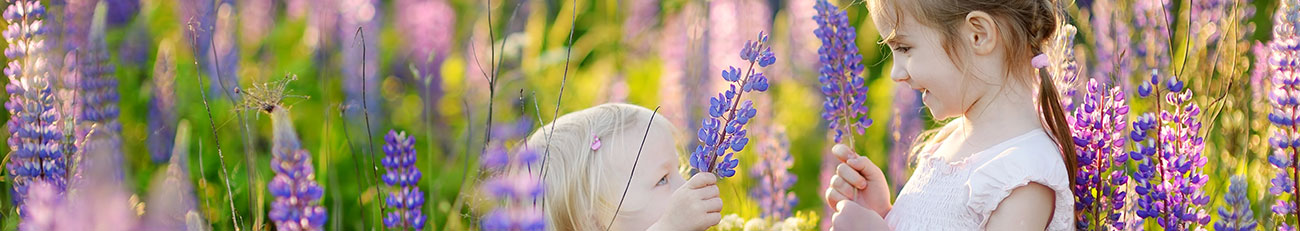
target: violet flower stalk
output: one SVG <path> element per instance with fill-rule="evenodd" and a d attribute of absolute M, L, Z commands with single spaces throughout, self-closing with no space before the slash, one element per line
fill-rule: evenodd
<path fill-rule="evenodd" d="M 1219 207 L 1220 220 L 1214 224 L 1215 230 L 1226 231 L 1246 231 L 1255 230 L 1258 224 L 1251 209 L 1250 200 L 1247 195 L 1247 189 L 1248 183 L 1245 177 L 1241 175 L 1233 175 L 1230 180 L 1231 184 L 1225 196 L 1226 207 Z"/>
<path fill-rule="evenodd" d="M 75 133 L 79 143 L 83 143 L 92 132 L 97 133 L 105 132 L 116 134 L 120 133 L 121 126 L 118 121 L 119 111 L 117 104 L 119 98 L 117 78 L 113 74 L 115 70 L 115 66 L 109 62 L 110 57 L 105 39 L 105 6 L 101 3 L 95 7 L 89 35 L 85 46 L 68 60 L 74 62 L 66 64 L 75 68 L 73 74 L 64 77 L 65 86 L 71 90 L 72 107 L 71 112 L 75 118 L 76 124 Z M 120 143 L 120 138 L 113 137 L 113 142 Z M 108 153 L 120 156 L 120 151 Z"/>
<path fill-rule="evenodd" d="M 818 28 L 814 32 L 822 44 L 818 51 L 821 66 L 819 80 L 822 85 L 820 90 L 825 96 L 823 106 L 822 118 L 829 121 L 829 125 L 835 133 L 834 138 L 835 142 L 840 143 L 845 132 L 855 132 L 859 135 L 863 134 L 866 128 L 872 125 L 873 121 L 868 117 L 868 108 L 866 104 L 868 87 L 862 75 L 865 66 L 861 64 L 862 58 L 855 43 L 856 39 L 856 29 L 850 25 L 846 12 L 833 5 L 825 0 L 818 0 L 814 7 L 819 13 L 812 18 L 818 23 Z"/>
<path fill-rule="evenodd" d="M 1127 117 L 1129 110 L 1124 92 L 1118 87 L 1107 87 L 1099 83 L 1094 79 L 1090 79 L 1086 87 L 1086 93 L 1080 106 L 1073 114 L 1072 123 L 1073 143 L 1078 153 L 1079 172 L 1074 181 L 1073 190 L 1075 198 L 1076 227 L 1081 230 L 1098 230 L 1108 226 L 1116 230 L 1124 230 L 1127 225 L 1125 221 L 1120 219 L 1123 214 L 1115 211 L 1124 207 L 1127 194 L 1124 190 L 1129 178 L 1124 169 L 1129 156 L 1124 146 L 1129 135 L 1125 132 L 1128 124 Z"/>
<path fill-rule="evenodd" d="M 893 114 L 889 122 L 890 130 L 890 137 L 893 142 L 890 146 L 887 175 L 892 191 L 897 194 L 903 187 L 909 177 L 908 172 L 912 146 L 925 127 L 922 112 L 923 106 L 920 92 L 901 84 L 894 86 L 894 96 L 892 104 Z M 838 163 L 828 152 L 823 158 Z"/>
<path fill-rule="evenodd" d="M 418 184 L 422 174 L 419 169 L 415 167 L 417 156 L 414 146 L 415 140 L 404 132 L 399 133 L 391 130 L 385 137 L 386 144 L 382 147 L 386 156 L 381 160 L 387 171 L 383 178 L 384 182 L 395 189 L 390 190 L 387 200 L 388 207 L 394 210 L 386 214 L 384 220 L 385 227 L 392 228 L 422 230 L 427 218 L 421 210 L 424 202 L 424 193 L 419 189 Z"/>
<path fill-rule="evenodd" d="M 287 109 L 280 105 L 273 105 L 267 111 L 271 116 L 273 126 L 274 138 L 272 153 L 271 167 L 275 174 L 273 178 L 268 184 L 268 190 L 274 198 L 272 202 L 269 217 L 279 230 L 320 230 L 327 219 L 326 209 L 319 204 L 324 192 L 320 185 L 316 182 L 310 153 L 300 148 L 300 144 Z"/>
<path fill-rule="evenodd" d="M 1094 56 L 1096 57 L 1096 62 L 1086 67 L 1092 68 L 1091 73 L 1092 78 L 1107 84 L 1113 76 L 1117 79 L 1121 87 L 1127 91 L 1132 91 L 1133 87 L 1130 80 L 1132 75 L 1134 56 L 1132 38 L 1133 28 L 1130 28 L 1129 22 L 1133 20 L 1132 16 L 1112 9 L 1123 6 L 1117 0 L 1099 0 L 1090 5 L 1092 15 L 1090 19 L 1095 40 Z"/>
<path fill-rule="evenodd" d="M 790 190 L 797 180 L 797 176 L 788 170 L 795 164 L 789 149 L 790 142 L 783 127 L 774 127 L 771 131 L 758 153 L 759 159 L 751 170 L 753 175 L 758 179 L 758 185 L 751 190 L 751 194 L 759 203 L 762 217 L 769 218 L 779 221 L 791 216 L 794 207 L 798 202 L 798 198 Z"/>
<path fill-rule="evenodd" d="M 175 85 L 175 61 L 170 46 L 159 46 L 152 77 L 152 95 L 150 99 L 148 114 L 148 123 L 149 131 L 148 142 L 152 160 L 156 163 L 166 162 L 171 159 L 173 143 L 171 138 L 176 136 L 176 127 L 177 121 Z"/>
<path fill-rule="evenodd" d="M 734 168 L 739 164 L 738 159 L 734 159 L 733 155 L 741 151 L 750 140 L 745 136 L 747 131 L 744 127 L 757 112 L 750 100 L 741 101 L 743 94 L 752 91 L 763 92 L 767 90 L 769 86 L 767 79 L 762 72 L 755 69 L 755 63 L 761 68 L 769 66 L 774 63 L 776 59 L 767 43 L 767 36 L 760 31 L 757 41 L 747 41 L 740 53 L 741 60 L 748 61 L 749 67 L 742 73 L 741 69 L 730 67 L 721 73 L 723 79 L 729 83 L 729 89 L 710 98 L 710 105 L 707 111 L 709 116 L 703 120 L 697 133 L 700 143 L 692 153 L 690 157 L 690 165 L 696 170 L 713 173 L 721 177 L 732 177 L 735 173 Z"/>
<path fill-rule="evenodd" d="M 44 31 L 42 21 L 45 14 L 45 9 L 38 0 L 8 0 L 4 15 L 7 26 L 3 34 L 7 45 L 5 55 L 9 60 L 5 69 L 5 74 L 8 78 L 5 89 L 9 94 L 5 107 L 10 116 L 7 125 L 10 136 L 8 140 L 9 150 L 7 168 L 13 204 L 17 206 L 19 217 L 26 216 L 23 207 L 29 184 L 38 180 L 48 182 L 59 194 L 67 189 L 66 166 L 62 128 L 50 77 L 45 73 L 46 62 L 43 56 L 46 44 L 43 40 Z"/>
<path fill-rule="evenodd" d="M 535 201 L 541 198 L 545 190 L 540 178 L 534 174 L 538 168 L 534 168 L 542 158 L 537 151 L 523 145 L 517 147 L 512 150 L 506 146 L 507 140 L 517 139 L 527 134 L 531 129 L 531 122 L 527 120 L 521 120 L 516 123 L 509 123 L 505 126 L 493 128 L 493 136 L 497 138 L 492 140 L 484 155 L 485 159 L 483 163 L 485 168 L 497 173 L 493 178 L 489 179 L 481 186 L 493 199 L 499 203 L 497 207 L 482 217 L 481 223 L 483 230 L 546 230 L 546 219 L 542 207 Z"/>
<path fill-rule="evenodd" d="M 1145 219 L 1155 219 L 1158 224 L 1167 230 L 1189 230 L 1208 224 L 1210 217 L 1203 207 L 1210 201 L 1202 189 L 1209 178 L 1202 172 L 1207 160 L 1202 154 L 1204 147 L 1204 140 L 1200 133 L 1202 123 L 1196 119 L 1202 111 L 1197 104 L 1191 101 L 1192 92 L 1184 89 L 1184 83 L 1172 76 L 1163 86 L 1169 91 L 1163 94 L 1164 103 L 1157 103 L 1156 108 L 1169 107 L 1160 112 L 1158 117 L 1151 113 L 1142 114 L 1134 123 L 1134 129 L 1130 137 L 1134 142 L 1139 142 L 1138 151 L 1131 152 L 1130 156 L 1134 161 L 1138 161 L 1137 171 L 1132 175 L 1136 182 L 1135 191 L 1139 194 L 1137 215 Z M 1145 97 L 1152 94 L 1161 95 L 1158 73 L 1153 70 L 1151 79 L 1139 87 L 1139 95 Z M 1148 137 L 1150 131 L 1154 131 L 1155 137 Z"/>
<path fill-rule="evenodd" d="M 1282 1 L 1274 16 L 1273 41 L 1269 43 L 1269 75 L 1273 88 L 1268 94 L 1274 108 L 1268 117 L 1274 126 L 1274 134 L 1270 141 L 1274 149 L 1273 154 L 1269 156 L 1269 162 L 1279 170 L 1271 181 L 1272 185 L 1269 191 L 1278 198 L 1270 208 L 1278 221 L 1282 221 L 1279 230 L 1295 230 L 1299 228 L 1293 223 L 1284 222 L 1300 220 L 1300 192 L 1296 186 L 1300 184 L 1300 134 L 1300 98 L 1300 23 L 1295 23 L 1300 17 L 1300 3 L 1293 1 Z"/>

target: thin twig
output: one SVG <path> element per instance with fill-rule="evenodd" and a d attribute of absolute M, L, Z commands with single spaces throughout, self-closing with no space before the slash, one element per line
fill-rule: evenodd
<path fill-rule="evenodd" d="M 635 172 L 637 164 L 641 155 L 642 151 L 655 117 L 654 116 L 660 108 L 662 106 L 656 106 L 656 107 L 650 116 L 649 122 L 647 123 L 646 130 L 644 134 L 632 167 L 628 177 L 628 181 L 625 185 L 625 187 L 615 211 L 612 213 L 614 214 L 611 220 L 606 229 L 607 231 L 611 229 L 614 222 L 618 216 L 618 211 L 621 210 L 621 206 L 630 187 L 631 182 Z"/>
<path fill-rule="evenodd" d="M 367 49 L 365 43 L 365 39 L 363 27 L 359 25 L 353 37 L 360 37 L 359 43 L 362 49 L 361 70 L 362 99 L 361 100 L 364 118 L 364 123 L 366 127 L 368 149 L 370 164 L 372 168 L 373 177 L 378 177 L 378 165 L 375 164 L 375 153 L 373 141 L 373 132 L 369 122 L 370 122 L 370 117 L 368 107 L 368 103 L 366 80 L 366 58 Z M 378 186 L 376 185 L 377 192 L 376 197 L 377 198 L 383 195 L 383 187 Z M 381 207 L 381 212 L 387 210 L 387 203 L 378 203 Z"/>
<path fill-rule="evenodd" d="M 238 219 L 238 212 L 234 205 L 233 194 L 230 188 L 229 175 L 224 159 L 224 155 L 220 144 L 220 140 L 209 103 L 206 97 L 206 90 L 203 89 L 203 82 L 201 70 L 196 70 L 195 76 L 199 83 L 198 89 L 209 120 L 210 128 L 212 132 L 223 174 L 224 185 L 227 192 L 228 199 L 231 209 L 232 214 L 231 218 L 236 231 L 241 229 Z M 192 18 L 188 26 L 192 35 L 192 46 L 197 50 L 197 32 Z M 194 61 L 195 67 L 199 66 L 197 57 Z"/>
<path fill-rule="evenodd" d="M 571 8 L 572 14 L 570 31 L 566 48 L 566 56 L 562 78 L 558 96 L 556 101 L 556 105 L 553 111 L 553 116 L 551 124 L 553 124 L 558 120 L 559 112 L 567 81 L 567 76 L 569 69 L 569 65 L 571 61 L 571 53 L 573 45 L 574 28 L 576 27 L 576 17 L 577 13 L 576 8 L 577 2 L 575 0 L 571 2 Z M 544 178 L 547 172 L 546 171 L 547 161 L 549 158 L 551 143 L 551 139 L 555 130 L 555 126 L 551 126 L 550 132 L 549 130 L 546 135 L 547 141 L 540 168 L 541 172 L 538 178 L 539 181 Z M 544 207 L 546 195 L 542 195 L 541 201 Z"/>
<path fill-rule="evenodd" d="M 253 151 L 253 143 L 250 136 L 250 129 L 242 110 L 237 110 L 236 115 L 241 127 L 241 140 L 244 150 L 244 155 L 245 164 L 247 183 L 250 190 L 259 191 L 258 200 L 249 199 L 250 207 L 257 208 L 257 214 L 261 214 L 264 208 L 260 202 L 261 196 L 260 191 L 261 187 L 254 186 L 258 177 L 254 162 L 252 155 Z M 215 39 L 209 39 L 209 56 L 213 62 L 212 68 L 215 72 L 216 78 L 216 82 L 232 105 L 238 105 L 233 95 L 240 92 L 237 86 L 235 91 L 231 91 L 227 86 L 221 72 L 220 59 L 216 48 Z M 256 221 L 253 225 L 255 230 L 261 227 L 263 216 L 256 216 Z M 216 35 L 215 26 L 212 30 L 214 38 Z"/>

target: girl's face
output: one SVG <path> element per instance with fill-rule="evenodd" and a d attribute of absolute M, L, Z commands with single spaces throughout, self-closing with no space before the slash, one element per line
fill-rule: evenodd
<path fill-rule="evenodd" d="M 895 33 L 894 37 L 885 41 L 891 50 L 894 64 L 891 68 L 891 77 L 894 81 L 907 84 L 909 87 L 922 93 L 923 103 L 929 108 L 933 118 L 942 119 L 963 115 L 979 97 L 987 91 L 987 81 L 971 80 L 954 63 L 945 50 L 941 42 L 942 35 L 940 31 L 920 23 L 909 14 L 903 14 L 901 19 L 888 14 L 871 14 L 877 29 L 882 37 L 888 37 L 891 32 Z M 959 49 L 956 53 L 972 57 L 967 49 Z M 948 41 L 958 43 L 963 41 Z M 898 21 L 898 25 L 893 24 Z"/>
<path fill-rule="evenodd" d="M 659 124 L 668 122 L 659 118 L 647 134 L 644 127 L 628 130 L 618 136 L 617 140 L 605 143 L 605 148 L 614 148 L 611 158 L 605 158 L 607 163 L 603 177 L 608 185 L 612 185 L 615 190 L 606 192 L 605 198 L 609 198 L 611 204 L 617 207 L 626 185 L 626 195 L 622 199 L 622 205 L 616 215 L 612 230 L 646 230 L 664 214 L 668 212 L 668 201 L 674 191 L 686 182 L 679 171 L 678 151 L 675 144 L 671 126 Z M 646 135 L 643 149 L 641 142 L 642 135 Z M 642 148 L 639 160 L 637 158 L 638 148 Z M 635 172 L 631 172 L 635 163 Z M 629 184 L 629 173 L 632 173 Z"/>

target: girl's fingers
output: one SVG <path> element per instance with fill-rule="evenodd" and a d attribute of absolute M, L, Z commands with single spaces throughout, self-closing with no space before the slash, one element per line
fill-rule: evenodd
<path fill-rule="evenodd" d="M 870 180 L 874 177 L 882 177 L 883 173 L 880 168 L 875 165 L 869 158 L 863 158 L 857 158 L 846 162 L 846 164 L 859 172 L 863 176 L 864 176 Z"/>
<path fill-rule="evenodd" d="M 831 207 L 837 210 L 838 212 L 838 208 L 834 208 L 839 202 L 848 200 L 848 198 L 843 195 L 836 190 L 832 188 L 825 191 L 825 198 L 828 204 L 833 206 Z"/>
<path fill-rule="evenodd" d="M 717 184 L 717 179 L 714 174 L 707 172 L 700 172 L 691 177 L 688 181 L 686 185 L 689 189 L 697 189 Z"/>
<path fill-rule="evenodd" d="M 704 229 L 710 226 L 716 225 L 721 222 L 720 221 L 722 217 L 720 213 L 708 213 L 703 216 L 706 227 L 705 227 L 701 228 Z"/>
<path fill-rule="evenodd" d="M 842 162 L 846 162 L 852 159 L 859 157 L 856 153 L 853 152 L 851 148 L 846 145 L 842 144 L 837 144 L 832 147 L 832 154 L 838 159 Z"/>
<path fill-rule="evenodd" d="M 832 176 L 832 180 L 830 184 L 830 190 L 836 191 L 846 198 L 854 198 L 858 190 L 837 175 Z"/>
<path fill-rule="evenodd" d="M 716 213 L 721 211 L 723 207 L 723 201 L 719 198 L 712 198 L 714 199 L 705 200 L 703 203 L 704 208 L 706 213 Z"/>
<path fill-rule="evenodd" d="M 695 190 L 699 199 L 705 200 L 713 198 L 718 198 L 720 194 L 719 188 L 715 186 L 716 187 L 706 187 Z"/>
<path fill-rule="evenodd" d="M 867 180 L 858 170 L 853 168 L 849 165 L 845 163 L 837 164 L 836 171 L 836 176 L 850 184 L 857 189 L 865 189 L 867 186 Z"/>

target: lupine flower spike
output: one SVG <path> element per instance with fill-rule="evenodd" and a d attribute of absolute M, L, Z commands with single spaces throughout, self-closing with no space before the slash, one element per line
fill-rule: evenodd
<path fill-rule="evenodd" d="M 535 201 L 541 197 L 545 189 L 538 176 L 534 175 L 538 163 L 541 157 L 536 151 L 523 145 L 512 149 L 505 145 L 527 134 L 531 129 L 531 121 L 521 119 L 519 122 L 492 129 L 494 138 L 487 149 L 482 163 L 484 168 L 496 172 L 495 176 L 485 182 L 482 187 L 499 205 L 482 217 L 482 229 L 487 230 L 546 230 L 545 216 L 542 209 Z M 592 149 L 599 149 L 598 143 L 593 143 Z"/>
<path fill-rule="evenodd" d="M 1226 206 L 1219 208 L 1220 219 L 1214 224 L 1215 230 L 1226 231 L 1248 231 L 1255 230 L 1258 224 L 1251 209 L 1250 200 L 1247 195 L 1247 189 L 1248 183 L 1245 177 L 1241 175 L 1233 175 L 1230 180 L 1231 184 L 1225 197 Z"/>
<path fill-rule="evenodd" d="M 751 191 L 751 195 L 759 202 L 762 217 L 778 220 L 782 220 L 793 215 L 793 208 L 798 202 L 798 198 L 790 190 L 796 182 L 797 176 L 788 170 L 794 165 L 794 160 L 789 150 L 789 140 L 783 128 L 778 126 L 770 129 L 759 153 L 759 159 L 751 170 L 753 176 L 757 177 L 758 185 Z"/>
<path fill-rule="evenodd" d="M 18 209 L 18 216 L 25 217 L 24 199 L 28 193 L 29 184 L 38 180 L 48 183 L 54 192 L 61 195 L 66 189 L 66 166 L 62 128 L 50 77 L 46 75 L 46 61 L 42 54 L 46 52 L 43 37 L 45 31 L 42 26 L 45 9 L 38 0 L 8 0 L 4 15 L 7 26 L 3 33 L 7 46 L 5 52 L 8 62 L 4 70 L 7 77 L 6 90 L 9 94 L 5 107 L 10 116 L 7 123 L 9 135 L 8 143 L 10 151 L 6 168 L 9 178 L 9 184 L 13 187 L 11 193 L 13 203 Z"/>
<path fill-rule="evenodd" d="M 391 190 L 387 200 L 388 206 L 392 211 L 385 215 L 384 222 L 386 227 L 418 230 L 422 230 L 427 218 L 422 211 L 424 200 L 424 193 L 419 189 L 418 184 L 422 174 L 415 166 L 417 154 L 414 148 L 415 140 L 404 132 L 390 131 L 385 137 L 386 144 L 382 147 L 386 155 L 381 162 L 388 171 L 383 177 L 384 183 L 395 188 Z"/>
<path fill-rule="evenodd" d="M 1268 45 L 1270 55 L 1268 59 L 1269 74 L 1273 88 L 1268 94 L 1274 108 L 1268 116 L 1273 126 L 1273 136 L 1270 141 L 1274 153 L 1268 157 L 1269 163 L 1279 170 L 1271 181 L 1270 193 L 1276 196 L 1277 200 L 1270 208 L 1279 224 L 1278 230 L 1299 230 L 1295 222 L 1300 220 L 1300 189 L 1300 152 L 1300 116 L 1300 23 L 1295 22 L 1300 19 L 1300 4 L 1295 1 L 1281 1 L 1274 18 L 1273 39 Z"/>
<path fill-rule="evenodd" d="M 1115 208 L 1124 208 L 1127 195 L 1126 188 L 1129 178 L 1123 169 L 1129 157 L 1124 145 L 1129 137 L 1125 131 L 1128 125 L 1127 117 L 1129 110 L 1124 93 L 1117 87 L 1108 88 L 1094 79 L 1089 79 L 1083 101 L 1073 114 L 1072 123 L 1073 142 L 1078 154 L 1079 173 L 1076 177 L 1073 191 L 1075 195 L 1075 212 L 1078 216 L 1076 227 L 1081 230 L 1096 230 L 1108 226 L 1116 230 L 1125 230 L 1127 223 L 1121 219 L 1122 213 L 1117 212 Z"/>
<path fill-rule="evenodd" d="M 708 117 L 704 118 L 697 133 L 700 143 L 690 156 L 690 164 L 695 170 L 714 173 L 720 177 L 732 177 L 735 173 L 734 167 L 740 162 L 732 156 L 742 150 L 750 140 L 745 136 L 747 131 L 744 127 L 757 112 L 750 100 L 741 100 L 745 92 L 765 92 L 769 86 L 767 78 L 754 67 L 756 63 L 760 69 L 775 63 L 776 58 L 767 43 L 768 36 L 760 32 L 757 41 L 748 41 L 741 50 L 740 57 L 749 63 L 748 68 L 742 71 L 733 66 L 721 72 L 723 79 L 729 83 L 729 89 L 711 98 L 708 110 Z"/>
<path fill-rule="evenodd" d="M 846 133 L 864 134 L 866 128 L 872 125 L 873 121 L 867 116 L 868 108 L 866 104 L 868 87 L 862 75 L 865 66 L 861 64 L 862 57 L 855 43 L 856 39 L 856 29 L 850 25 L 846 12 L 833 5 L 826 0 L 818 0 L 814 7 L 818 14 L 812 17 L 818 23 L 818 28 L 814 30 L 814 34 L 819 38 L 822 44 L 818 51 L 821 66 L 819 80 L 822 85 L 821 92 L 825 95 L 823 106 L 822 118 L 829 121 L 829 126 L 834 132 L 834 139 L 838 144 Z M 853 134 L 848 134 L 851 140 Z"/>
<path fill-rule="evenodd" d="M 1208 224 L 1210 217 L 1203 207 L 1210 201 L 1202 189 L 1209 178 L 1202 171 L 1208 159 L 1202 155 L 1204 147 L 1204 140 L 1200 133 L 1202 123 L 1197 119 L 1201 110 L 1197 104 L 1191 101 L 1192 92 L 1184 89 L 1184 83 L 1175 77 L 1170 77 L 1164 84 L 1163 88 L 1169 90 L 1163 94 L 1163 103 L 1157 102 L 1157 108 L 1166 107 L 1158 116 L 1152 113 L 1146 113 L 1140 116 L 1133 123 L 1133 130 L 1129 137 L 1137 144 L 1137 150 L 1129 154 L 1131 158 L 1137 162 L 1137 171 L 1132 175 L 1136 182 L 1135 190 L 1139 195 L 1136 214 L 1144 219 L 1155 219 L 1158 225 L 1168 230 L 1189 230 Z M 1158 72 L 1153 70 L 1151 78 L 1139 87 L 1139 96 L 1159 95 L 1161 86 Z M 1154 131 L 1155 137 L 1148 136 Z"/>
<path fill-rule="evenodd" d="M 286 86 L 288 82 L 294 80 L 297 76 L 290 75 L 284 80 L 254 86 L 247 91 L 244 108 L 256 109 L 269 114 L 273 127 L 272 158 L 270 162 L 274 175 L 267 187 L 273 198 L 268 216 L 279 230 L 321 230 L 327 219 L 326 209 L 319 204 L 324 192 L 316 181 L 310 153 L 302 148 L 289 113 L 289 108 L 285 107 L 282 101 L 287 90 Z"/>

